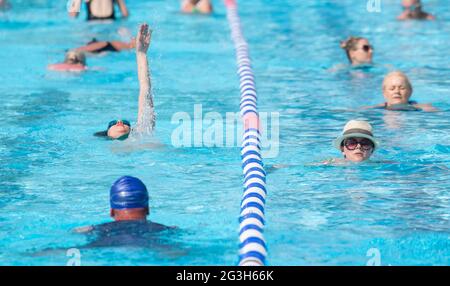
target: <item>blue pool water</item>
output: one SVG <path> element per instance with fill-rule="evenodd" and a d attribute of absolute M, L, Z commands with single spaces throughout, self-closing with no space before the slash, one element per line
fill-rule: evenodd
<path fill-rule="evenodd" d="M 238 245 L 238 220 L 242 190 L 240 148 L 174 148 L 170 139 L 177 125 L 170 122 L 176 112 L 188 112 L 193 118 L 194 104 L 202 104 L 203 112 L 238 112 L 239 94 L 233 45 L 230 39 L 225 9 L 219 1 L 215 1 L 216 11 L 212 17 L 189 17 L 178 13 L 179 1 L 127 1 L 132 18 L 109 24 L 94 25 L 66 18 L 64 1 L 16 1 L 13 10 L 0 14 L 0 89 L 3 125 L 0 131 L 0 265 L 67 265 L 66 249 L 81 248 L 81 265 L 236 265 Z M 450 177 L 449 112 L 450 66 L 448 60 L 450 21 L 450 4 L 435 0 L 424 1 L 426 9 L 438 16 L 437 22 L 396 22 L 395 17 L 400 11 L 397 1 L 383 1 L 382 13 L 367 13 L 365 1 L 278 1 L 240 1 L 240 15 L 252 57 L 258 90 L 260 112 L 280 112 L 280 149 L 277 157 L 265 159 L 268 175 L 265 236 L 269 250 L 268 265 L 367 265 L 375 248 L 381 256 L 381 265 L 450 265 Z M 138 88 L 134 52 L 87 58 L 92 70 L 82 74 L 60 74 L 47 71 L 46 65 L 62 60 L 66 49 L 82 45 L 92 38 L 125 40 L 116 31 L 127 29 L 133 33 L 141 21 L 147 21 L 154 30 L 152 46 L 149 53 L 157 120 L 153 142 L 162 143 L 162 147 L 150 148 L 147 142 L 113 142 L 95 139 L 91 134 L 104 128 L 109 120 L 123 117 L 136 121 Z M 123 175 L 137 176 L 145 182 L 150 192 L 151 220 L 179 227 L 179 231 L 161 239 L 162 246 L 82 249 L 88 238 L 69 232 L 75 227 L 110 221 L 108 195 L 112 181 Z M 368 163 L 355 166 L 314 166 L 310 164 L 341 155 L 330 145 L 346 121 L 363 116 L 371 121 L 382 144 L 373 161 L 391 161 L 395 163 Z M 384 74 L 394 68 L 404 70 L 414 83 L 414 100 L 433 103 L 441 113 L 365 111 L 359 107 L 382 102 L 381 83 Z M 363 70 L 351 69 L 330 72 L 330 67 L 347 62 L 338 42 L 350 35 L 367 36 L 375 48 L 375 67 Z"/>

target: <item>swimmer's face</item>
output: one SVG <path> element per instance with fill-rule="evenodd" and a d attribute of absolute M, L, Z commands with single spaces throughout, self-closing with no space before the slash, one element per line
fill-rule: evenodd
<path fill-rule="evenodd" d="M 421 4 L 421 1 L 419 0 L 404 0 L 402 1 L 402 5 L 405 9 L 409 9 L 420 8 Z"/>
<path fill-rule="evenodd" d="M 388 105 L 403 104 L 407 104 L 412 94 L 412 90 L 406 78 L 402 76 L 398 75 L 394 75 L 387 78 L 384 83 L 383 88 L 383 94 L 386 101 Z"/>
<path fill-rule="evenodd" d="M 348 138 L 344 140 L 341 150 L 346 160 L 353 162 L 362 162 L 369 159 L 372 154 L 374 150 L 374 145 L 370 140 L 366 138 L 352 137 L 353 138 Z"/>
<path fill-rule="evenodd" d="M 372 63 L 373 51 L 373 47 L 372 47 L 367 39 L 363 39 L 359 40 L 355 48 L 355 49 L 350 50 L 349 53 L 351 60 L 353 64 L 368 64 Z"/>
<path fill-rule="evenodd" d="M 126 124 L 123 123 L 123 121 L 119 120 L 116 124 L 110 127 L 107 136 L 113 139 L 117 139 L 121 137 L 130 133 L 130 126 Z"/>

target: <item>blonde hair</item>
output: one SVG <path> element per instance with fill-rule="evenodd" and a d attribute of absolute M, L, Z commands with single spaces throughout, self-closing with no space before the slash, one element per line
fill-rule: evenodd
<path fill-rule="evenodd" d="M 340 42 L 340 47 L 345 50 L 348 58 L 351 63 L 350 51 L 352 50 L 356 50 L 357 49 L 357 45 L 359 41 L 364 39 L 366 38 L 360 37 L 355 37 L 351 36 L 345 40 Z"/>
<path fill-rule="evenodd" d="M 411 91 L 412 94 L 413 89 L 412 85 L 407 75 L 400 71 L 393 71 L 386 75 L 383 81 L 382 87 L 384 90 L 387 80 L 393 77 L 400 77 L 404 79 L 407 86 Z"/>
<path fill-rule="evenodd" d="M 79 64 L 86 65 L 86 58 L 83 52 L 75 50 L 71 50 L 67 52 L 65 56 L 65 63 L 69 63 L 70 62 L 74 64 Z"/>

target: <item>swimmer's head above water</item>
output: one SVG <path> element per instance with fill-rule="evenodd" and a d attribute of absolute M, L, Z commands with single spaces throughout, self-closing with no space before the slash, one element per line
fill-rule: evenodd
<path fill-rule="evenodd" d="M 48 69 L 55 71 L 66 72 L 78 72 L 87 70 L 86 59 L 86 58 L 83 52 L 74 50 L 71 50 L 66 53 L 65 57 L 64 62 L 60 63 L 52 64 L 48 66 Z"/>
<path fill-rule="evenodd" d="M 148 203 L 149 199 L 147 188 L 143 182 L 137 178 L 129 176 L 124 176 L 115 181 L 110 190 L 110 208 L 111 206 L 110 214 L 112 218 L 117 221 L 132 220 L 146 220 L 146 218 L 149 214 L 149 207 Z"/>
<path fill-rule="evenodd" d="M 383 96 L 386 102 L 373 106 L 364 107 L 367 109 L 372 108 L 379 109 L 383 109 L 393 111 L 417 111 L 434 112 L 438 112 L 439 110 L 429 103 L 419 103 L 411 99 L 413 92 L 413 88 L 411 83 L 407 76 L 403 73 L 399 71 L 395 71 L 386 75 L 383 81 L 382 88 Z"/>
<path fill-rule="evenodd" d="M 72 64 L 74 65 L 79 64 L 85 66 L 86 64 L 86 58 L 84 53 L 79 51 L 73 50 L 71 50 L 66 53 L 64 63 L 67 64 Z"/>
<path fill-rule="evenodd" d="M 398 17 L 400 20 L 415 19 L 419 19 L 434 20 L 435 18 L 434 16 L 430 14 L 423 11 L 422 9 L 422 5 L 421 0 L 402 0 L 402 6 L 404 10 L 402 14 Z"/>
<path fill-rule="evenodd" d="M 352 162 L 362 162 L 368 160 L 371 156 L 379 144 L 375 139 L 373 133 L 373 129 L 371 125 L 367 121 L 361 120 L 350 120 L 345 126 L 341 135 L 337 137 L 334 141 L 334 145 L 337 149 L 341 151 L 345 159 L 346 160 Z"/>
<path fill-rule="evenodd" d="M 395 71 L 388 74 L 384 79 L 382 87 L 383 95 L 385 99 L 386 105 L 388 107 L 395 105 L 404 104 L 408 104 L 411 96 L 412 96 L 413 90 L 411 83 L 407 76 L 403 73 L 399 71 Z"/>
<path fill-rule="evenodd" d="M 351 37 L 341 42 L 341 48 L 345 50 L 348 59 L 352 65 L 372 64 L 373 54 L 373 48 L 369 42 L 366 38 L 358 37 Z"/>
<path fill-rule="evenodd" d="M 413 14 L 411 15 L 420 15 L 418 14 L 422 13 L 422 5 L 421 0 L 402 0 L 402 6 L 404 10 L 409 12 Z"/>
<path fill-rule="evenodd" d="M 131 125 L 129 121 L 124 119 L 120 119 L 118 120 L 114 120 L 110 121 L 105 131 L 101 131 L 94 134 L 95 136 L 102 137 L 106 137 L 113 140 L 123 140 L 127 139 L 131 131 Z"/>

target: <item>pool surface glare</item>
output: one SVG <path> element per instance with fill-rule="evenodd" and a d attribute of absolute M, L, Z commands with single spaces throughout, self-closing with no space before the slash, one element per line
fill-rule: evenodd
<path fill-rule="evenodd" d="M 240 101 L 235 52 L 223 4 L 215 0 L 215 14 L 209 17 L 193 17 L 180 14 L 178 1 L 127 0 L 131 18 L 107 24 L 84 23 L 84 12 L 78 20 L 69 19 L 60 1 L 16 1 L 11 11 L 0 13 L 0 69 L 3 124 L 0 133 L 0 265 L 67 265 L 67 249 L 80 248 L 82 265 L 236 265 L 238 261 L 238 229 L 243 180 L 239 145 L 233 148 L 174 148 L 170 137 L 177 126 L 170 122 L 176 112 L 193 113 L 195 104 L 202 104 L 203 112 L 238 112 Z M 266 224 L 264 234 L 268 249 L 267 265 L 450 265 L 450 135 L 449 112 L 450 64 L 448 60 L 450 21 L 450 4 L 435 0 L 424 1 L 426 10 L 436 15 L 439 20 L 432 22 L 399 22 L 394 19 L 401 11 L 397 0 L 384 3 L 381 13 L 367 13 L 365 1 L 278 1 L 239 1 L 239 13 L 244 34 L 249 45 L 258 93 L 258 111 L 280 113 L 280 147 L 278 157 L 264 159 L 267 175 Z M 56 73 L 45 70 L 47 65 L 63 60 L 65 50 L 85 44 L 95 37 L 99 40 L 129 40 L 118 35 L 118 30 L 134 32 L 144 20 L 154 29 L 149 57 L 157 122 L 153 140 L 164 145 L 156 149 L 135 141 L 115 142 L 95 138 L 92 134 L 105 128 L 111 119 L 126 118 L 135 123 L 137 114 L 138 84 L 134 52 L 88 57 L 89 72 L 78 74 Z M 72 228 L 109 221 L 109 187 L 123 174 L 138 177 L 146 184 L 150 194 L 151 221 L 179 227 L 179 231 L 161 239 L 158 243 L 131 247 L 84 248 L 90 237 L 72 233 Z M 310 164 L 342 155 L 330 146 L 347 120 L 355 118 L 368 118 L 382 144 L 370 163 L 350 166 L 314 166 Z M 363 110 L 359 107 L 382 103 L 381 83 L 385 73 L 398 68 L 409 76 L 414 87 L 413 100 L 432 104 L 442 111 L 435 113 Z M 373 45 L 375 66 L 365 69 L 347 69 L 330 73 L 332 66 L 348 61 L 338 42 L 351 35 L 367 37 Z"/>

